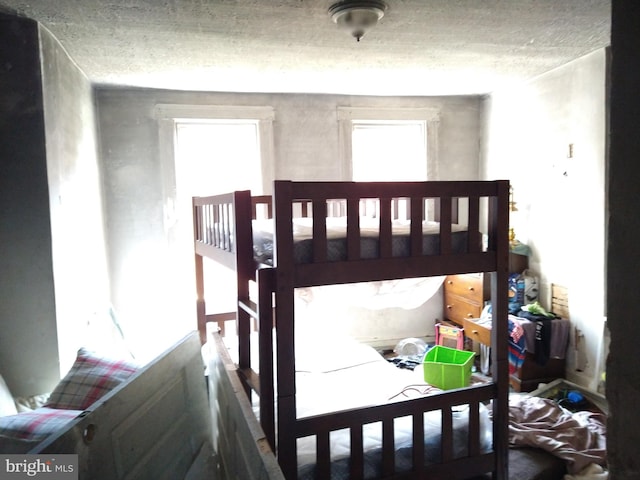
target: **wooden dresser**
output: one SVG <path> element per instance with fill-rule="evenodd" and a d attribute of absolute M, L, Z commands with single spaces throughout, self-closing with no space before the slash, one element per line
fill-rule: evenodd
<path fill-rule="evenodd" d="M 521 366 L 515 371 L 510 374 L 510 386 L 517 392 L 528 392 L 534 390 L 542 383 L 548 383 L 558 378 L 564 378 L 566 363 L 565 358 L 549 358 L 546 364 L 542 366 L 537 363 L 533 354 L 526 351 L 524 360 Z M 478 319 L 464 319 L 464 335 L 473 341 L 491 347 L 491 329 L 490 325 L 478 323 Z"/>
<path fill-rule="evenodd" d="M 459 326 L 464 326 L 464 318 L 479 318 L 483 308 L 485 300 L 490 299 L 490 293 L 489 282 L 485 280 L 484 274 L 478 274 L 472 273 L 468 274 L 449 275 L 445 278 L 444 287 L 444 318 L 449 321 Z"/>
<path fill-rule="evenodd" d="M 490 275 L 481 273 L 471 273 L 467 274 L 460 274 L 447 276 L 444 283 L 444 313 L 443 318 L 459 326 L 464 326 L 464 319 L 479 318 L 485 302 L 490 299 Z M 528 256 L 516 254 L 510 252 L 509 257 L 509 269 L 510 273 L 520 273 L 528 267 Z"/>

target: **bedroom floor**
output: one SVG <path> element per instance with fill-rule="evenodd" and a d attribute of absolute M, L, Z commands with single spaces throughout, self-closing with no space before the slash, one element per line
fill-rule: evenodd
<path fill-rule="evenodd" d="M 550 454 L 541 449 L 528 447 L 520 448 L 513 448 L 509 449 L 509 480 L 562 480 L 567 473 L 565 461 Z M 491 377 L 483 374 L 479 371 L 474 371 L 471 376 L 471 383 L 485 383 L 491 381 Z M 487 475 L 472 478 L 467 480 L 487 480 L 491 479 L 491 475 Z M 519 394 L 510 387 L 510 390 L 517 395 Z"/>
<path fill-rule="evenodd" d="M 513 448 L 509 450 L 509 480 L 562 480 L 567 471 L 564 461 L 545 452 L 539 449 L 533 448 Z M 492 475 L 488 474 L 483 476 L 477 476 L 467 480 L 490 480 Z"/>
<path fill-rule="evenodd" d="M 509 480 L 562 480 L 567 471 L 564 461 L 540 449 L 527 447 L 525 448 L 513 448 L 509 450 Z M 491 382 L 491 377 L 480 372 L 478 367 L 475 371 L 471 373 L 471 384 L 478 384 Z M 485 475 L 471 478 L 467 480 L 490 480 L 492 475 Z M 387 358 L 392 357 L 393 353 L 385 355 Z"/>

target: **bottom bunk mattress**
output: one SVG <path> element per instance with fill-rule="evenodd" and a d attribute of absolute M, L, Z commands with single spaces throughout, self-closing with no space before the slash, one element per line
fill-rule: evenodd
<path fill-rule="evenodd" d="M 363 426 L 363 479 L 376 479 L 382 477 L 383 454 L 382 449 L 382 425 L 377 422 Z M 396 473 L 407 473 L 413 470 L 412 417 L 402 417 L 394 421 L 394 464 Z M 331 479 L 350 479 L 350 433 L 347 429 L 330 433 L 331 467 Z M 439 410 L 424 413 L 424 453 L 425 465 L 440 463 L 442 450 L 441 445 L 441 415 Z M 468 405 L 460 405 L 452 408 L 454 433 L 453 440 L 453 459 L 468 457 L 469 434 L 468 429 Z M 298 480 L 317 479 L 315 438 L 307 437 L 297 440 Z M 482 408 L 481 417 L 481 454 L 491 451 L 491 426 L 486 409 Z"/>
<path fill-rule="evenodd" d="M 296 411 L 298 419 L 337 412 L 353 410 L 407 400 L 413 398 L 441 393 L 440 389 L 425 383 L 421 366 L 412 371 L 399 368 L 384 358 L 373 348 L 349 338 L 320 333 L 314 328 L 314 334 L 308 331 L 298 333 L 296 337 Z M 380 478 L 382 461 L 382 422 L 374 422 L 363 426 L 364 478 Z M 412 467 L 413 418 L 409 416 L 394 419 L 394 457 L 397 472 L 410 471 Z M 330 433 L 331 478 L 348 478 L 351 452 L 350 432 L 346 429 Z M 441 444 L 442 430 L 440 409 L 424 413 L 424 452 L 425 464 L 441 463 Z M 469 414 L 469 405 L 450 406 L 453 420 L 453 459 L 468 456 L 469 436 L 468 430 Z M 316 436 L 311 436 L 297 439 L 298 479 L 316 478 Z M 480 404 L 480 453 L 490 452 L 492 448 L 492 426 L 488 409 Z M 258 406 L 256 402 L 253 409 L 258 417 Z"/>

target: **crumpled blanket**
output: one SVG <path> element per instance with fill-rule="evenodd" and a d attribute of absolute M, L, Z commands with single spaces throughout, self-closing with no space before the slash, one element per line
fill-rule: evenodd
<path fill-rule="evenodd" d="M 530 446 L 542 449 L 566 461 L 567 471 L 571 474 L 579 472 L 590 464 L 594 463 L 606 467 L 606 418 L 603 414 L 587 411 L 581 411 L 573 413 L 565 409 L 552 400 L 526 395 L 511 395 L 509 401 L 509 441 L 512 446 Z"/>

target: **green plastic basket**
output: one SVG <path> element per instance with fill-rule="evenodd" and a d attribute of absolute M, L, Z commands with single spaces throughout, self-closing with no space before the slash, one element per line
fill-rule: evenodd
<path fill-rule="evenodd" d="M 445 390 L 467 387 L 469 384 L 475 353 L 437 345 L 430 349 L 426 354 L 423 361 L 424 378 L 425 382 L 442 389 Z"/>

